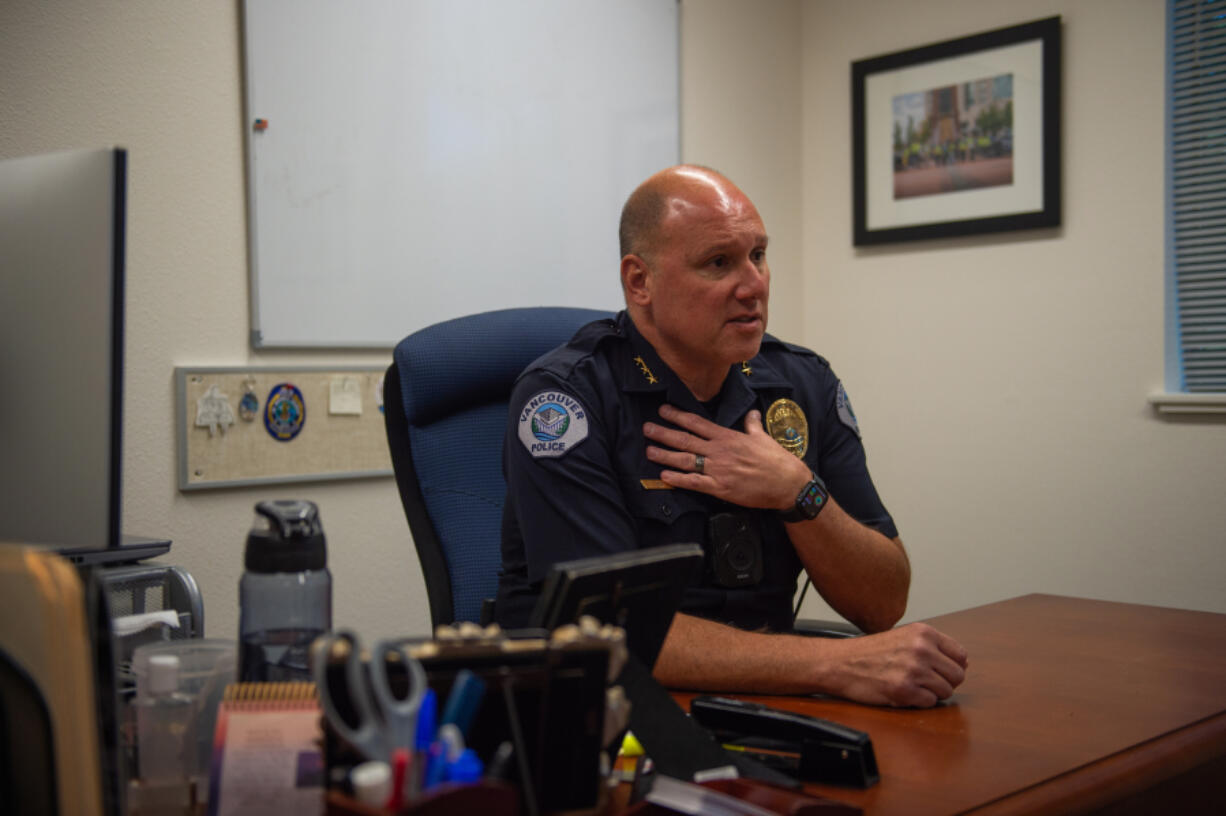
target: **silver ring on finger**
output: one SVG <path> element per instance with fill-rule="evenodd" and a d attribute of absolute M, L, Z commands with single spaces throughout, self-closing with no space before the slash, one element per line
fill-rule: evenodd
<path fill-rule="evenodd" d="M 705 462 L 705 456 L 696 453 L 694 469 L 697 474 L 704 474 Z"/>

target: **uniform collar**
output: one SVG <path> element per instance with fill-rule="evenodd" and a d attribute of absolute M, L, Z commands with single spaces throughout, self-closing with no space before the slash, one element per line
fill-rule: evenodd
<path fill-rule="evenodd" d="M 617 331 L 627 340 L 618 371 L 620 388 L 626 392 L 664 392 L 668 402 L 679 408 L 706 416 L 707 412 L 675 373 L 660 359 L 654 348 L 639 332 L 626 312 L 622 310 L 616 318 Z M 767 390 L 792 390 L 792 384 L 760 353 L 745 364 L 739 363 L 732 365 L 720 391 L 717 423 L 729 427 L 758 402 L 758 393 Z M 762 345 L 779 342 L 767 334 Z"/>

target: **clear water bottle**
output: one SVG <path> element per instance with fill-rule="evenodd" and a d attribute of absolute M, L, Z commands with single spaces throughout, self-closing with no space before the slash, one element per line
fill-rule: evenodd
<path fill-rule="evenodd" d="M 309 650 L 313 639 L 331 629 L 331 575 L 327 568 L 325 539 L 315 503 L 303 500 L 276 500 L 257 503 L 255 521 L 247 539 L 245 554 L 245 571 L 240 582 L 239 662 L 238 671 L 240 681 L 271 681 L 311 680 Z"/>

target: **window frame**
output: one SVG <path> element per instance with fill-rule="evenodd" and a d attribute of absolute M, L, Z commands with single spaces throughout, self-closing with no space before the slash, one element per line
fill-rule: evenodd
<path fill-rule="evenodd" d="M 1165 105 L 1166 111 L 1164 157 L 1165 167 L 1165 244 L 1164 248 L 1165 340 L 1165 393 L 1152 395 L 1149 400 L 1159 412 L 1172 414 L 1201 413 L 1226 413 L 1226 391 L 1189 390 L 1184 355 L 1184 336 L 1180 298 L 1177 249 L 1175 129 L 1177 125 L 1176 114 L 1176 18 L 1180 7 L 1189 5 L 1188 0 L 1168 0 L 1166 20 L 1166 76 Z M 1226 22 L 1226 2 L 1222 2 L 1220 12 Z M 1226 216 L 1226 200 L 1220 206 L 1221 215 Z M 1222 329 L 1226 332 L 1226 315 L 1222 315 Z M 1221 184 L 1221 191 L 1226 195 L 1226 179 Z M 1190 5 L 1199 6 L 1203 0 L 1194 0 Z M 1226 235 L 1220 243 L 1226 250 Z M 1222 291 L 1226 295 L 1226 282 L 1222 283 Z M 1226 264 L 1222 273 L 1226 276 Z"/>

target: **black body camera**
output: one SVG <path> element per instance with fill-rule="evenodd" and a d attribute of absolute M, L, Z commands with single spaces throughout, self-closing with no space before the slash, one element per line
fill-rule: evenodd
<path fill-rule="evenodd" d="M 751 586 L 760 583 L 763 577 L 763 558 L 760 534 L 751 517 L 745 513 L 720 513 L 710 517 L 708 524 L 709 553 L 713 583 L 724 588 Z"/>

